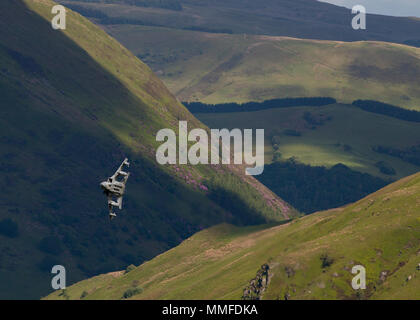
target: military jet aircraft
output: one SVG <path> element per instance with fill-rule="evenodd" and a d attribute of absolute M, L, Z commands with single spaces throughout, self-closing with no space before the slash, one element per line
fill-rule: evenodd
<path fill-rule="evenodd" d="M 123 171 L 124 166 L 129 167 L 129 163 L 127 157 L 122 163 L 115 173 L 105 181 L 101 182 L 100 185 L 106 195 L 108 199 L 109 216 L 111 220 L 117 216 L 113 211 L 113 207 L 118 207 L 121 211 L 122 207 L 122 200 L 125 190 L 127 181 L 130 174 L 131 173 Z"/>

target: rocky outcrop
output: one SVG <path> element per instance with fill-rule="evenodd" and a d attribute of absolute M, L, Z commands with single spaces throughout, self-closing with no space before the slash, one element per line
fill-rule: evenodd
<path fill-rule="evenodd" d="M 251 280 L 248 286 L 244 289 L 243 293 L 242 300 L 260 300 L 262 296 L 263 293 L 268 286 L 269 282 L 269 271 L 270 269 L 268 264 L 265 264 L 261 266 L 261 267 L 258 271 L 255 278 Z"/>

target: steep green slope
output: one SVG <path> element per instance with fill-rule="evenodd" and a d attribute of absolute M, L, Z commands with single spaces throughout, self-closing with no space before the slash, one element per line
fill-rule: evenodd
<path fill-rule="evenodd" d="M 357 99 L 371 99 L 393 104 L 406 108 L 420 110 L 419 74 L 420 70 L 420 49 L 402 45 L 379 42 L 346 42 L 309 40 L 267 36 L 220 34 L 152 27 L 126 25 L 115 25 L 104 28 L 135 54 L 145 60 L 178 98 L 182 101 L 193 101 L 197 100 L 209 103 L 260 101 L 274 98 L 295 97 L 330 96 L 342 102 L 350 103 Z"/>
<path fill-rule="evenodd" d="M 48 0 L 0 1 L 0 185 L 2 189 L 0 202 L 0 298 L 37 298 L 50 291 L 51 267 L 55 264 L 63 264 L 66 268 L 69 283 L 97 274 L 149 259 L 170 248 L 197 231 L 223 221 L 243 225 L 290 218 L 296 212 L 254 179 L 243 175 L 243 167 L 178 166 L 162 166 L 155 164 L 156 132 L 163 128 L 177 128 L 178 120 L 189 120 L 189 127 L 204 126 L 180 104 L 148 67 L 103 31 L 79 15 L 69 11 L 67 15 L 67 29 L 63 31 L 52 30 L 51 23 L 53 2 Z M 99 188 L 99 181 L 113 173 L 125 155 L 131 160 L 131 174 L 120 218 L 108 223 L 106 201 Z M 206 193 L 199 187 L 204 185 L 209 189 Z"/>
<path fill-rule="evenodd" d="M 347 207 L 316 213 L 282 225 L 239 228 L 224 224 L 202 231 L 185 241 L 181 245 L 126 273 L 122 272 L 103 275 L 80 282 L 66 289 L 65 293 L 58 291 L 49 295 L 47 299 L 107 299 L 121 299 L 125 292 L 134 292 L 133 299 L 240 299 L 264 264 L 268 264 L 268 284 L 260 298 L 268 299 L 420 299 L 420 271 L 418 267 L 420 261 L 420 173 L 401 180 Z M 353 265 L 363 265 L 366 269 L 367 290 L 354 291 L 351 286 L 351 281 L 354 276 L 351 272 Z"/>

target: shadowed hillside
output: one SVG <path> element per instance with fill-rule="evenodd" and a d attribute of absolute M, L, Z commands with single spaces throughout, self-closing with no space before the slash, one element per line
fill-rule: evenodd
<path fill-rule="evenodd" d="M 67 28 L 64 32 L 51 29 L 51 8 L 55 3 L 48 0 L 0 1 L 0 149 L 1 193 L 0 228 L 0 298 L 38 298 L 50 289 L 51 267 L 57 263 L 66 266 L 69 284 L 90 276 L 147 260 L 172 247 L 199 230 L 224 221 L 240 225 L 245 225 L 287 219 L 295 214 L 294 210 L 254 179 L 243 175 L 244 168 L 220 166 L 160 166 L 155 163 L 156 132 L 163 128 L 176 128 L 179 120 L 188 120 L 190 126 L 205 127 L 180 104 L 148 67 L 99 28 L 71 10 L 67 15 Z M 112 174 L 125 156 L 129 157 L 131 177 L 128 184 L 122 212 L 112 223 L 108 222 L 106 200 L 99 187 L 99 181 Z M 227 205 L 226 199 L 236 199 Z"/>

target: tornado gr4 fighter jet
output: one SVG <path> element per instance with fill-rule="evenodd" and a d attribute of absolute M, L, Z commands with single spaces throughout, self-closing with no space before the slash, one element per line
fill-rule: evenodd
<path fill-rule="evenodd" d="M 130 174 L 131 173 L 123 171 L 124 166 L 129 167 L 129 163 L 127 157 L 122 163 L 115 173 L 105 181 L 101 182 L 100 185 L 104 192 L 107 196 L 108 200 L 109 216 L 111 220 L 117 215 L 113 211 L 113 207 L 118 207 L 121 211 L 122 207 L 122 198 L 124 194 L 127 181 Z"/>

